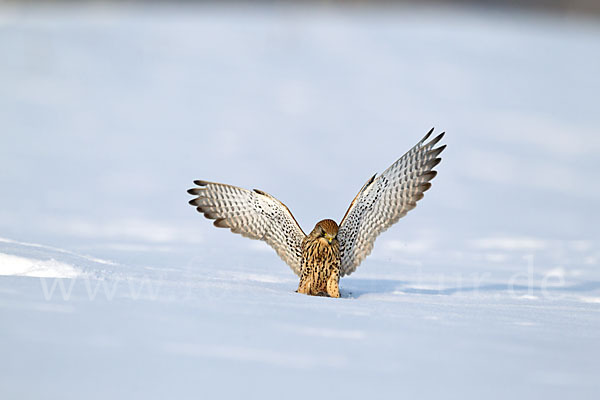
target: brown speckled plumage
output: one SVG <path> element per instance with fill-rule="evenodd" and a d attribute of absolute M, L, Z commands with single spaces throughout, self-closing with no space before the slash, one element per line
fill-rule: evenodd
<path fill-rule="evenodd" d="M 340 258 L 339 243 L 337 239 L 338 227 L 337 223 L 329 219 L 318 222 L 314 229 L 304 240 L 302 244 L 301 277 L 297 292 L 310 295 L 328 295 L 332 297 L 339 297 L 339 276 Z"/>
<path fill-rule="evenodd" d="M 351 274 L 371 251 L 377 236 L 387 229 L 414 208 L 431 186 L 430 182 L 438 173 L 432 169 L 442 160 L 439 156 L 446 146 L 434 147 L 442 139 L 444 133 L 427 142 L 432 133 L 433 128 L 422 140 L 381 174 L 368 180 L 354 199 L 338 227 L 335 221 L 327 219 L 319 222 L 307 237 L 302 230 L 287 207 L 272 196 L 259 190 L 252 191 L 229 185 L 198 180 L 194 181 L 198 187 L 188 190 L 190 194 L 198 196 L 189 202 L 207 218 L 215 220 L 214 226 L 229 228 L 234 232 L 253 239 L 262 240 L 269 244 L 300 278 L 297 292 L 312 295 L 327 295 L 339 298 L 338 278 Z"/>

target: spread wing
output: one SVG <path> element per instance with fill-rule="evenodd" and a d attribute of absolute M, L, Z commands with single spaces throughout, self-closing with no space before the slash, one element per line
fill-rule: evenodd
<path fill-rule="evenodd" d="M 427 143 L 425 143 L 433 132 L 433 128 L 419 143 L 404 155 L 379 176 L 373 176 L 361 189 L 351 204 L 340 224 L 338 238 L 340 242 L 341 262 L 341 276 L 351 274 L 371 251 L 377 236 L 395 223 L 409 211 L 416 207 L 416 202 L 424 197 L 424 193 L 432 186 L 430 182 L 438 173 L 432 169 L 442 160 L 438 156 L 447 146 L 433 147 L 443 138 L 444 132 Z"/>
<path fill-rule="evenodd" d="M 215 220 L 214 225 L 218 227 L 230 228 L 232 232 L 237 233 L 252 239 L 262 240 L 269 244 L 298 276 L 301 272 L 302 241 L 306 236 L 287 207 L 282 203 L 267 193 L 257 190 L 252 191 L 229 185 L 198 180 L 193 182 L 200 187 L 187 190 L 190 194 L 199 196 L 188 202 L 207 218 Z"/>

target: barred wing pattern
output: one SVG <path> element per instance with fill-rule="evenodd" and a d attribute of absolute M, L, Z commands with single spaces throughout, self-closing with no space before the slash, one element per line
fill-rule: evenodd
<path fill-rule="evenodd" d="M 377 236 L 395 223 L 409 211 L 416 207 L 416 202 L 424 197 L 424 192 L 428 190 L 431 186 L 430 180 L 436 176 L 437 172 L 432 170 L 442 159 L 437 157 L 447 146 L 433 147 L 443 138 L 443 132 L 429 142 L 425 143 L 432 133 L 433 128 L 419 143 L 393 164 L 378 177 L 374 176 L 364 185 L 351 204 L 340 224 L 338 238 L 340 242 L 341 262 L 340 272 L 342 276 L 351 274 L 371 251 Z"/>
<path fill-rule="evenodd" d="M 229 185 L 198 180 L 193 182 L 200 187 L 187 190 L 190 194 L 199 196 L 188 202 L 207 218 L 215 220 L 214 225 L 218 227 L 230 228 L 232 232 L 237 233 L 252 239 L 262 240 L 269 244 L 297 275 L 301 274 L 302 241 L 306 236 L 287 207 L 278 200 L 266 193 L 256 189 L 252 191 Z"/>

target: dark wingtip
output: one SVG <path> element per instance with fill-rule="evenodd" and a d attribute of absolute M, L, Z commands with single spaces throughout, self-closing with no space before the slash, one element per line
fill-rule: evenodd
<path fill-rule="evenodd" d="M 433 132 L 435 128 L 433 126 L 423 138 L 421 141 L 421 142 L 425 142 L 431 135 Z"/>
<path fill-rule="evenodd" d="M 226 219 L 222 218 L 217 218 L 213 223 L 214 226 L 217 227 L 222 228 L 226 228 L 230 227 L 227 225 Z"/>
<path fill-rule="evenodd" d="M 207 186 L 209 182 L 202 180 L 194 180 L 194 184 L 195 184 L 199 186 Z"/>
<path fill-rule="evenodd" d="M 197 199 L 193 199 L 188 202 L 188 203 L 193 206 L 196 206 L 196 203 L 195 203 Z"/>
<path fill-rule="evenodd" d="M 201 188 L 191 188 L 193 189 L 189 189 L 187 192 L 192 195 L 200 195 L 207 189 Z"/>
<path fill-rule="evenodd" d="M 419 185 L 419 189 L 421 192 L 425 192 L 431 188 L 432 184 L 429 182 L 424 182 Z"/>
<path fill-rule="evenodd" d="M 425 168 L 429 170 L 433 169 L 436 166 L 441 162 L 441 158 L 434 158 L 425 164 L 424 167 Z"/>
<path fill-rule="evenodd" d="M 445 134 L 445 132 L 443 132 L 437 136 L 426 145 L 431 147 L 438 143 L 444 136 Z"/>
<path fill-rule="evenodd" d="M 437 171 L 433 170 L 425 173 L 420 176 L 425 181 L 429 181 L 433 179 L 437 175 Z"/>
<path fill-rule="evenodd" d="M 439 156 L 443 151 L 446 147 L 446 145 L 444 145 L 437 148 L 430 150 L 426 153 L 426 157 L 429 158 L 434 158 Z"/>

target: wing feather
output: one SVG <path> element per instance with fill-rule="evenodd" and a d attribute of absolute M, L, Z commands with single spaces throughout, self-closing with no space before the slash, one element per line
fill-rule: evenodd
<path fill-rule="evenodd" d="M 444 132 L 427 142 L 433 132 L 432 128 L 423 139 L 379 176 L 371 178 L 361 189 L 351 204 L 340 224 L 338 238 L 340 242 L 341 262 L 341 276 L 350 275 L 371 252 L 377 236 L 394 224 L 409 211 L 416 207 L 416 203 L 424 197 L 424 193 L 432 186 L 430 182 L 438 173 L 432 169 L 442 161 L 438 156 L 447 146 L 433 147 L 443 138 Z"/>
<path fill-rule="evenodd" d="M 207 218 L 215 220 L 214 225 L 218 227 L 228 228 L 233 232 L 252 239 L 262 240 L 269 244 L 298 276 L 301 272 L 301 266 L 302 242 L 306 236 L 289 210 L 285 205 L 271 195 L 257 189 L 253 191 L 229 185 L 198 180 L 193 182 L 199 187 L 189 189 L 188 193 L 198 196 L 188 202 Z"/>

